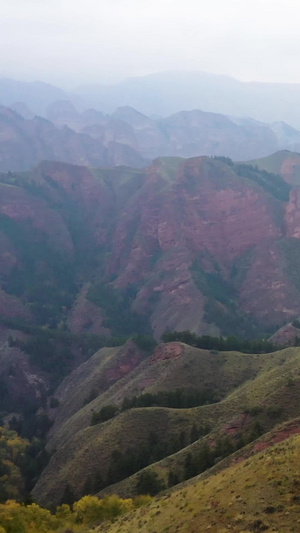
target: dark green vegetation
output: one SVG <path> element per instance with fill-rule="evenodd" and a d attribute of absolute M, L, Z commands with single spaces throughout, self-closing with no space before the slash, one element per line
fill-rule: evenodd
<path fill-rule="evenodd" d="M 174 341 L 183 342 L 192 346 L 208 350 L 212 350 L 212 355 L 216 351 L 230 351 L 234 350 L 246 353 L 269 353 L 276 350 L 276 346 L 271 342 L 264 339 L 251 340 L 245 339 L 240 339 L 234 336 L 230 336 L 226 338 L 222 337 L 214 337 L 207 335 L 199 336 L 187 330 L 185 331 L 166 331 L 161 338 L 163 342 L 172 342 Z"/>
<path fill-rule="evenodd" d="M 69 330 L 51 328 L 47 329 L 30 325 L 18 320 L 0 319 L 0 323 L 8 327 L 12 330 L 17 330 L 26 333 L 28 337 L 25 341 L 11 338 L 8 340 L 10 347 L 18 347 L 29 356 L 29 360 L 32 365 L 41 371 L 49 373 L 53 389 L 74 366 L 74 360 L 76 352 L 81 354 L 81 359 L 85 359 L 89 357 L 98 350 L 104 346 L 120 346 L 127 340 L 123 337 L 110 337 L 87 333 L 79 334 L 72 334 Z"/>
<path fill-rule="evenodd" d="M 146 335 L 151 333 L 151 328 L 148 316 L 142 315 L 132 310 L 130 310 L 139 290 L 137 286 L 129 285 L 123 290 L 119 290 L 115 289 L 111 286 L 98 282 L 91 285 L 87 294 L 87 298 L 96 305 L 100 307 L 104 312 L 104 326 L 108 327 L 116 336 L 127 337 L 133 334 L 140 335 Z"/>
<path fill-rule="evenodd" d="M 247 163 L 235 163 L 229 157 L 215 156 L 213 159 L 221 162 L 232 168 L 237 174 L 237 175 L 250 180 L 256 183 L 268 192 L 280 200 L 288 201 L 291 187 L 279 174 L 277 168 L 275 172 L 267 170 L 260 165 Z"/>
<path fill-rule="evenodd" d="M 233 167 L 236 172 L 239 176 L 244 177 L 253 181 L 262 187 L 266 191 L 273 195 L 276 198 L 282 201 L 289 201 L 289 193 L 291 189 L 290 185 L 284 181 L 280 175 L 269 172 L 268 171 L 259 169 L 257 166 L 254 167 L 248 164 L 240 164 L 236 163 Z"/>
<path fill-rule="evenodd" d="M 215 441 L 202 440 L 207 435 L 214 429 L 208 426 L 199 427 L 194 423 L 188 435 L 183 429 L 177 436 L 168 440 L 160 439 L 154 431 L 149 432 L 148 442 L 137 448 L 131 447 L 123 452 L 118 449 L 113 450 L 106 480 L 96 476 L 93 483 L 89 478 L 88 489 L 94 492 L 102 490 L 106 487 L 125 479 L 137 472 L 142 471 L 136 478 L 136 484 L 134 493 L 154 495 L 167 488 L 178 484 L 206 471 L 219 462 L 260 437 L 265 432 L 266 428 L 260 421 L 264 417 L 277 420 L 281 413 L 280 408 L 272 407 L 265 410 L 259 407 L 246 410 L 251 417 L 246 427 L 233 436 L 226 434 L 216 434 Z M 155 470 L 145 469 L 148 465 L 156 463 L 176 453 L 186 448 L 188 452 L 184 454 L 184 463 L 180 468 L 168 469 L 168 476 L 160 477 Z M 198 446 L 194 450 L 188 446 L 200 439 Z"/>
<path fill-rule="evenodd" d="M 129 398 L 125 397 L 120 408 L 116 405 L 108 405 L 101 408 L 99 412 L 93 412 L 91 420 L 91 425 L 92 425 L 104 422 L 114 417 L 119 413 L 133 408 L 148 407 L 165 407 L 179 409 L 184 409 L 203 405 L 216 402 L 215 390 L 203 390 L 201 391 L 181 388 L 173 391 L 160 391 L 156 393 L 152 393 L 148 392 L 140 395 Z"/>
<path fill-rule="evenodd" d="M 38 230 L 31 222 L 27 221 L 21 225 L 5 215 L 0 215 L 0 228 L 18 251 L 19 260 L 2 287 L 8 292 L 25 300 L 34 316 L 36 324 L 49 326 L 55 328 L 63 321 L 74 300 L 76 292 L 74 265 L 68 256 L 50 246 L 43 232 Z"/>
<path fill-rule="evenodd" d="M 196 287 L 207 297 L 207 301 L 205 305 L 205 318 L 208 323 L 214 322 L 220 329 L 222 333 L 226 332 L 227 334 L 240 336 L 255 337 L 259 329 L 257 324 L 238 309 L 237 302 L 237 291 L 233 284 L 225 280 L 218 271 L 214 272 L 205 271 L 201 266 L 199 260 L 195 260 L 191 266 L 191 271 Z"/>

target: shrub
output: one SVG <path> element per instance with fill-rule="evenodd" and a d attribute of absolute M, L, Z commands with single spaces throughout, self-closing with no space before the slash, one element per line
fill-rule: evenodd
<path fill-rule="evenodd" d="M 139 476 L 136 488 L 138 494 L 144 494 L 148 495 L 153 496 L 157 494 L 166 488 L 164 483 L 158 475 L 154 470 L 144 470 Z"/>
<path fill-rule="evenodd" d="M 105 407 L 101 408 L 99 412 L 94 412 L 92 415 L 91 421 L 91 425 L 96 425 L 96 424 L 104 422 L 112 418 L 116 415 L 118 411 L 118 407 L 115 405 L 110 404 L 112 405 L 103 406 Z"/>

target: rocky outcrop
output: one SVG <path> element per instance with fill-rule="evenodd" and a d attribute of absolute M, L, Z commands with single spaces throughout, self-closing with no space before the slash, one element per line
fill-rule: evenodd
<path fill-rule="evenodd" d="M 45 399 L 50 386 L 50 381 L 45 374 L 38 372 L 30 362 L 28 357 L 16 344 L 16 340 L 23 341 L 27 340 L 27 335 L 0 324 L 0 353 L 1 363 L 0 376 L 1 400 L 2 410 L 11 413 L 23 411 L 28 406 L 36 404 L 41 405 Z M 14 309 L 14 316 L 18 316 L 19 319 L 24 317 L 29 318 L 24 312 L 18 315 L 16 309 Z M 2 300 L 2 293 L 0 293 L 0 312 L 3 317 L 1 308 Z"/>
<path fill-rule="evenodd" d="M 275 332 L 270 338 L 270 341 L 278 346 L 283 346 L 294 345 L 297 338 L 299 339 L 300 337 L 300 327 L 295 327 L 293 323 L 288 323 Z"/>
<path fill-rule="evenodd" d="M 286 221 L 288 236 L 293 237 L 299 239 L 300 237 L 300 189 L 297 188 L 292 190 L 290 194 L 290 200 L 286 208 L 285 221 Z"/>
<path fill-rule="evenodd" d="M 110 332 L 108 328 L 104 327 L 103 322 L 104 322 L 102 313 L 100 308 L 87 299 L 88 284 L 82 288 L 71 311 L 68 321 L 68 326 L 71 332 L 75 334 L 82 333 L 88 333 L 100 335 L 109 335 Z"/>
<path fill-rule="evenodd" d="M 158 361 L 163 361 L 176 358 L 179 357 L 184 354 L 184 348 L 178 343 L 171 343 L 173 342 L 161 345 L 157 347 L 152 357 L 151 358 L 151 362 L 152 364 Z"/>
<path fill-rule="evenodd" d="M 248 334 L 252 326 L 255 331 L 289 321 L 300 314 L 300 289 L 293 267 L 299 243 L 298 190 L 292 190 L 289 203 L 272 186 L 272 175 L 258 174 L 244 175 L 240 168 L 229 162 L 203 157 L 184 160 L 177 158 L 159 158 L 146 170 L 112 169 L 95 170 L 66 164 L 46 162 L 27 175 L 10 174 L 2 176 L 0 210 L 4 225 L 0 236 L 2 245 L 0 263 L 4 291 L 9 292 L 11 283 L 10 278 L 15 269 L 39 272 L 44 268 L 43 283 L 55 285 L 57 276 L 61 279 L 60 291 L 65 283 L 48 254 L 56 254 L 68 261 L 69 277 L 72 282 L 72 305 L 64 310 L 60 316 L 65 317 L 72 331 L 103 334 L 119 305 L 123 314 L 128 305 L 128 312 L 149 320 L 157 340 L 165 329 L 190 329 L 199 334 Z M 37 256 L 30 256 L 33 263 L 30 267 L 20 240 L 16 239 L 19 230 L 25 243 L 36 246 Z M 91 298 L 96 283 L 110 288 L 103 301 Z M 20 290 L 22 305 L 28 303 L 25 289 Z M 115 297 L 115 311 L 105 299 Z M 128 304 L 120 302 L 127 290 Z M 88 297 L 85 288 L 89 282 L 90 286 Z"/>

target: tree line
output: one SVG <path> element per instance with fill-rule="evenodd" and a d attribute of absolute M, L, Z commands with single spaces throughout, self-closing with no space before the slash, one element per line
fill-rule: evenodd
<path fill-rule="evenodd" d="M 184 343 L 201 349 L 223 351 L 239 351 L 245 353 L 251 353 L 255 354 L 264 353 L 269 353 L 278 350 L 278 346 L 274 345 L 271 341 L 264 339 L 248 340 L 250 339 L 240 339 L 235 336 L 221 337 L 223 336 L 216 337 L 205 335 L 199 336 L 188 330 L 183 331 L 165 331 L 161 337 L 161 340 L 166 343 L 175 341 Z"/>

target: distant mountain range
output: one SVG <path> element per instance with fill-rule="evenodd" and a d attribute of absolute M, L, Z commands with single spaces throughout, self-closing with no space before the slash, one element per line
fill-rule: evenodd
<path fill-rule="evenodd" d="M 98 85 L 82 86 L 71 92 L 65 91 L 41 82 L 29 83 L 0 78 L 0 105 L 9 106 L 15 103 L 23 102 L 36 114 L 46 116 L 46 110 L 49 105 L 58 100 L 70 100 L 82 111 L 90 108 L 94 108 L 105 113 L 112 113 L 116 108 L 128 105 L 147 115 L 161 116 L 165 117 L 183 110 L 200 109 L 204 111 L 249 118 L 268 123 L 283 121 L 296 128 L 300 128 L 300 112 L 298 104 L 300 99 L 300 84 L 242 82 L 230 77 L 191 71 L 174 71 L 154 74 L 127 79 L 120 83 L 112 85 Z"/>
<path fill-rule="evenodd" d="M 165 118 L 155 119 L 146 116 L 129 106 L 119 108 L 109 116 L 93 109 L 79 112 L 69 100 L 55 101 L 47 107 L 46 118 L 33 115 L 25 104 L 14 104 L 12 109 L 0 106 L 0 171 L 14 171 L 27 170 L 45 160 L 61 161 L 74 164 L 96 167 L 101 166 L 116 166 L 145 167 L 154 159 L 161 156 L 192 157 L 201 155 L 230 157 L 235 160 L 243 160 L 260 158 L 282 149 L 297 151 L 300 147 L 300 132 L 282 122 L 274 123 L 269 125 L 253 120 L 228 117 L 220 114 L 204 112 L 199 110 L 183 111 Z"/>

